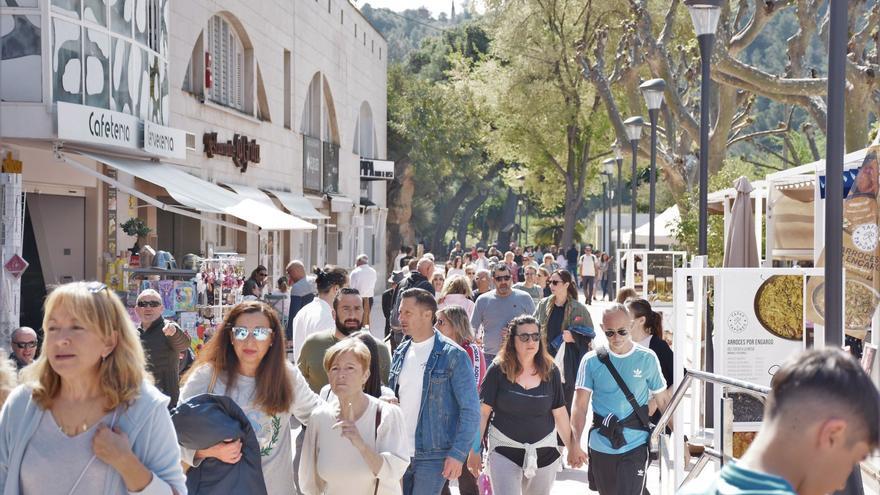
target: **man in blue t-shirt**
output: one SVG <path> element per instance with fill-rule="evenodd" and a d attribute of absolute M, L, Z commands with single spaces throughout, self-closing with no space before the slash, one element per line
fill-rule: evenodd
<path fill-rule="evenodd" d="M 792 358 L 774 375 L 765 406 L 764 421 L 758 434 L 742 458 L 735 462 L 727 463 L 708 488 L 699 489 L 692 484 L 679 493 L 694 495 L 709 494 L 823 495 L 854 486 L 861 488 L 858 475 L 859 465 L 880 443 L 880 397 L 875 386 L 856 360 L 842 350 L 824 349 L 807 351 Z M 844 493 L 857 493 L 847 489 Z"/>
<path fill-rule="evenodd" d="M 602 328 L 608 339 L 607 356 L 640 407 L 641 411 L 635 411 L 609 370 L 595 351 L 588 353 L 581 362 L 576 381 L 576 390 L 572 413 L 572 426 L 576 440 L 580 441 L 586 425 L 586 415 L 591 399 L 594 416 L 589 436 L 589 471 L 590 487 L 603 495 L 639 495 L 643 492 L 648 458 L 649 431 L 639 418 L 640 414 L 650 415 L 649 404 L 663 411 L 671 398 L 657 356 L 649 349 L 633 343 L 629 334 L 633 320 L 624 305 L 616 304 L 605 310 L 602 320 Z"/>

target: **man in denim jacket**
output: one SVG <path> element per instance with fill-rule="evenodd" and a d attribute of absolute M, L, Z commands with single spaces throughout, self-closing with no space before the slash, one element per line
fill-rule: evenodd
<path fill-rule="evenodd" d="M 446 481 L 458 478 L 478 433 L 479 421 L 479 401 L 471 362 L 466 352 L 433 328 L 437 306 L 435 299 L 427 290 L 413 288 L 401 293 L 399 311 L 402 330 L 407 337 L 396 350 L 392 362 L 389 385 L 396 393 L 407 421 L 408 442 L 413 448 L 411 462 L 402 480 L 404 495 L 438 495 Z"/>

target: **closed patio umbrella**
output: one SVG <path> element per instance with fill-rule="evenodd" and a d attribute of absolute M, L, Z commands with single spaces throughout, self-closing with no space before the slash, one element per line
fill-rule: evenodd
<path fill-rule="evenodd" d="M 740 177 L 734 181 L 734 187 L 737 192 L 732 209 L 731 218 L 724 254 L 723 267 L 759 267 L 757 244 L 755 236 L 755 223 L 750 196 L 753 189 L 747 177 Z"/>

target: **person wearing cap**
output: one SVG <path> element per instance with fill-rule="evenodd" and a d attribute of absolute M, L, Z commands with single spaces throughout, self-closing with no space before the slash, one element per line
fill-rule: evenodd
<path fill-rule="evenodd" d="M 356 260 L 356 266 L 352 271 L 350 275 L 350 287 L 357 290 L 361 295 L 363 303 L 363 325 L 369 328 L 371 309 L 373 305 L 373 300 L 377 276 L 375 269 L 369 265 L 369 257 L 365 254 L 360 254 Z"/>

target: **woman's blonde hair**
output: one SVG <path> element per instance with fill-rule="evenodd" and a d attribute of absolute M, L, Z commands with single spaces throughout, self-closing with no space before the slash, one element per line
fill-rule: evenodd
<path fill-rule="evenodd" d="M 329 373 L 329 371 L 338 357 L 345 353 L 352 353 L 360 364 L 365 372 L 370 371 L 371 356 L 370 352 L 366 345 L 359 339 L 355 338 L 346 338 L 330 347 L 326 352 L 324 357 L 323 364 L 325 371 Z"/>
<path fill-rule="evenodd" d="M 438 313 L 442 314 L 454 329 L 456 337 L 456 343 L 460 344 L 466 341 L 473 341 L 474 337 L 466 310 L 462 307 L 458 305 L 451 305 L 438 310 Z"/>
<path fill-rule="evenodd" d="M 133 401 L 139 393 L 143 380 L 152 378 L 146 370 L 146 361 L 140 339 L 126 309 L 116 294 L 99 282 L 74 282 L 59 286 L 52 291 L 45 302 L 43 328 L 48 329 L 55 310 L 64 309 L 86 329 L 97 332 L 103 340 L 108 341 L 116 334 L 116 345 L 109 355 L 100 362 L 98 370 L 100 388 L 104 396 L 106 410 L 111 410 Z M 46 338 L 39 358 L 23 371 L 22 382 L 28 382 L 33 388 L 32 396 L 40 407 L 48 410 L 61 391 L 61 378 L 49 364 Z"/>
<path fill-rule="evenodd" d="M 441 291 L 438 298 L 438 302 L 442 302 L 447 295 L 452 294 L 460 294 L 464 295 L 468 298 L 472 298 L 472 292 L 469 279 L 465 276 L 461 275 L 457 275 L 447 278 Z"/>

